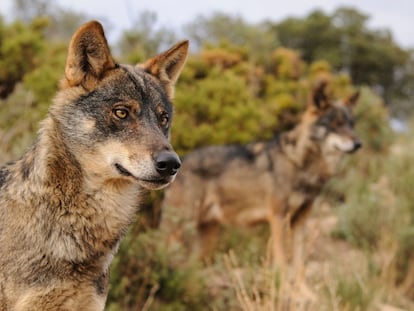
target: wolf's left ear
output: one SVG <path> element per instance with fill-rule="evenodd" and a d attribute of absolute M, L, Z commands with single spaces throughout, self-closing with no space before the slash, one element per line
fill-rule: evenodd
<path fill-rule="evenodd" d="M 360 95 L 360 91 L 358 90 L 344 101 L 344 104 L 349 107 L 352 108 L 355 106 L 358 101 Z"/>
<path fill-rule="evenodd" d="M 178 43 L 172 47 L 168 50 L 148 60 L 143 64 L 138 65 L 142 68 L 147 72 L 159 79 L 165 90 L 169 98 L 173 100 L 174 94 L 174 86 L 177 80 L 186 61 L 188 54 L 189 41 L 185 40 Z"/>
<path fill-rule="evenodd" d="M 112 57 L 104 32 L 102 25 L 96 21 L 91 21 L 80 27 L 73 36 L 69 46 L 68 54 L 65 71 L 66 84 L 62 85 L 71 87 L 76 86 L 81 86 L 90 91 L 94 89 L 96 85 L 104 76 L 107 71 L 116 67 L 116 64 Z"/>
<path fill-rule="evenodd" d="M 327 81 L 321 81 L 314 89 L 312 95 L 312 102 L 313 106 L 317 108 L 319 110 L 323 110 L 327 108 L 331 105 L 330 101 L 326 93 Z"/>

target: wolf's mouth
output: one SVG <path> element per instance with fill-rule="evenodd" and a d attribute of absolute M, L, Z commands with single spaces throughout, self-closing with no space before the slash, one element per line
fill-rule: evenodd
<path fill-rule="evenodd" d="M 127 170 L 122 166 L 120 164 L 116 163 L 115 162 L 115 167 L 120 174 L 128 177 L 131 176 L 133 177 L 133 175 Z"/>
<path fill-rule="evenodd" d="M 360 147 L 360 143 L 359 145 L 355 145 L 354 147 L 350 149 L 344 150 L 341 148 L 337 146 L 335 146 L 335 149 L 340 152 L 342 153 L 351 154 L 355 153 Z"/>
<path fill-rule="evenodd" d="M 144 179 L 138 180 L 139 184 L 143 187 L 149 190 L 158 190 L 163 188 L 167 186 L 172 180 L 171 178 L 163 178 L 161 179 Z"/>
<path fill-rule="evenodd" d="M 145 179 L 141 179 L 135 176 L 126 169 L 121 165 L 117 163 L 115 163 L 115 167 L 120 174 L 127 177 L 132 177 L 138 181 L 139 181 L 150 184 L 157 185 L 161 186 L 166 184 L 170 182 L 170 178 L 163 178 Z"/>
<path fill-rule="evenodd" d="M 143 181 L 141 182 L 157 185 L 163 185 L 168 183 L 169 181 L 170 180 L 164 178 L 162 179 L 142 179 L 139 181 Z"/>

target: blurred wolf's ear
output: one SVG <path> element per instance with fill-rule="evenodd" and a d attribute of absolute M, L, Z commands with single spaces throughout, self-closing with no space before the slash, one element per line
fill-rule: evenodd
<path fill-rule="evenodd" d="M 349 108 L 353 108 L 357 103 L 360 96 L 360 92 L 359 90 L 357 91 L 346 99 L 344 102 L 345 105 L 351 107 Z"/>
<path fill-rule="evenodd" d="M 327 81 L 321 81 L 314 89 L 312 94 L 311 103 L 312 105 L 318 109 L 322 110 L 328 108 L 330 105 L 330 100 L 329 100 L 327 95 L 326 94 Z"/>
<path fill-rule="evenodd" d="M 160 81 L 164 88 L 169 98 L 173 100 L 174 94 L 174 87 L 177 80 L 186 61 L 188 54 L 189 41 L 185 40 L 180 42 L 176 44 L 168 50 L 148 60 L 143 64 L 138 65 L 146 71 L 156 77 Z"/>
<path fill-rule="evenodd" d="M 107 71 L 116 67 L 116 64 L 112 57 L 104 32 L 102 25 L 96 21 L 92 21 L 85 24 L 78 29 L 73 36 L 70 43 L 68 53 L 65 71 L 65 81 L 63 81 L 63 87 L 82 86 L 89 91 L 94 89 L 96 85 L 105 75 Z"/>

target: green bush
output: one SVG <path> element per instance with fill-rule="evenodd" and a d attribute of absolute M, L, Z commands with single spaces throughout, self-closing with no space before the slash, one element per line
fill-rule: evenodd
<path fill-rule="evenodd" d="M 390 136 L 389 129 L 381 129 L 371 132 L 370 124 L 375 124 L 374 119 L 378 118 L 374 128 L 384 126 L 384 118 L 376 110 L 370 111 L 364 106 L 360 117 L 369 111 L 369 117 L 366 125 L 360 126 L 359 131 L 367 129 L 368 133 L 363 133 L 368 140 L 368 150 L 364 150 L 345 166 L 347 173 L 345 177 L 329 185 L 344 193 L 345 202 L 339 206 L 338 211 L 339 223 L 333 234 L 348 241 L 372 254 L 387 252 L 394 258 L 390 265 L 378 265 L 382 275 L 392 275 L 390 282 L 394 285 L 403 284 L 409 296 L 414 298 L 414 293 L 411 289 L 414 285 L 413 267 L 414 254 L 413 250 L 414 226 L 414 194 L 412 190 L 414 186 L 414 157 L 410 151 L 413 145 L 411 141 L 412 130 L 402 137 L 393 141 L 392 149 L 390 146 Z M 369 137 L 375 132 L 374 138 Z"/>
<path fill-rule="evenodd" d="M 0 145 L 2 146 L 0 158 L 0 165 L 1 165 L 8 161 L 21 156 L 24 151 L 32 142 L 35 136 L 36 131 L 38 127 L 38 121 L 40 117 L 38 112 L 35 108 L 36 104 L 33 94 L 22 86 L 24 85 L 19 84 L 15 88 L 14 92 L 5 100 L 0 100 Z"/>
<path fill-rule="evenodd" d="M 32 71 L 24 76 L 24 84 L 27 89 L 33 92 L 36 101 L 38 106 L 37 110 L 38 110 L 40 114 L 44 115 L 50 105 L 53 98 L 58 90 L 59 82 L 64 77 L 64 69 L 66 60 L 67 46 L 63 45 L 52 45 L 42 56 L 42 63 Z"/>
<path fill-rule="evenodd" d="M 365 285 L 361 283 L 362 281 L 358 279 L 344 280 L 346 279 L 340 279 L 337 286 L 336 290 L 336 294 L 340 301 L 340 305 L 346 310 L 367 310 L 373 299 L 373 295 L 372 291 L 368 289 Z"/>
<path fill-rule="evenodd" d="M 380 97 L 376 95 L 368 88 L 362 88 L 360 97 L 357 106 L 355 107 L 356 123 L 356 130 L 365 148 L 373 152 L 384 152 L 391 144 L 395 137 L 391 129 L 388 110 L 384 105 L 383 101 Z"/>
<path fill-rule="evenodd" d="M 176 113 L 173 125 L 173 144 L 181 153 L 205 145 L 229 143 L 245 143 L 255 139 L 259 135 L 261 115 L 257 108 L 259 106 L 255 99 L 250 95 L 243 77 L 239 77 L 230 71 L 223 71 L 216 67 L 210 71 L 207 77 L 203 79 L 197 80 L 188 85 L 179 85 L 176 93 L 175 106 Z"/>
<path fill-rule="evenodd" d="M 120 310 L 124 311 L 140 309 L 152 299 L 151 304 L 152 309 L 177 311 L 184 310 L 203 310 L 207 300 L 204 281 L 201 274 L 200 263 L 194 260 L 190 261 L 185 257 L 185 253 L 181 249 L 168 247 L 164 238 L 160 232 L 153 230 L 138 233 L 135 224 L 122 242 L 118 253 L 111 266 L 111 285 L 107 305 L 107 310 Z"/>
<path fill-rule="evenodd" d="M 31 71 L 39 65 L 39 56 L 46 50 L 46 42 L 43 33 L 48 24 L 48 20 L 43 18 L 35 18 L 30 24 L 26 24 L 17 21 L 7 26 L 0 17 L 0 98 L 5 98 L 13 91 L 16 84 L 20 82 L 27 73 Z"/>

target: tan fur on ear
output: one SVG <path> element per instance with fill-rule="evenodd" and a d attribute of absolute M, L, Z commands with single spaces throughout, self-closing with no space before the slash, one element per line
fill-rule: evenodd
<path fill-rule="evenodd" d="M 160 80 L 164 87 L 167 94 L 170 99 L 173 99 L 174 95 L 174 86 L 177 80 L 186 61 L 188 54 L 189 41 L 185 40 L 178 43 L 172 47 L 168 50 L 148 60 L 143 64 L 138 65 L 146 71 L 154 76 Z"/>
<path fill-rule="evenodd" d="M 358 90 L 344 101 L 344 104 L 352 108 L 357 104 L 360 95 L 360 91 Z"/>
<path fill-rule="evenodd" d="M 327 81 L 321 81 L 314 89 L 312 95 L 312 97 L 310 101 L 311 106 L 315 107 L 318 110 L 323 110 L 329 107 L 331 103 L 326 93 Z"/>
<path fill-rule="evenodd" d="M 97 83 L 102 79 L 107 71 L 116 67 L 116 64 L 111 55 L 109 47 L 107 43 L 102 25 L 96 21 L 92 21 L 81 26 L 73 36 L 69 46 L 68 54 L 65 71 L 66 85 L 67 87 L 82 86 L 89 91 L 95 88 Z"/>

